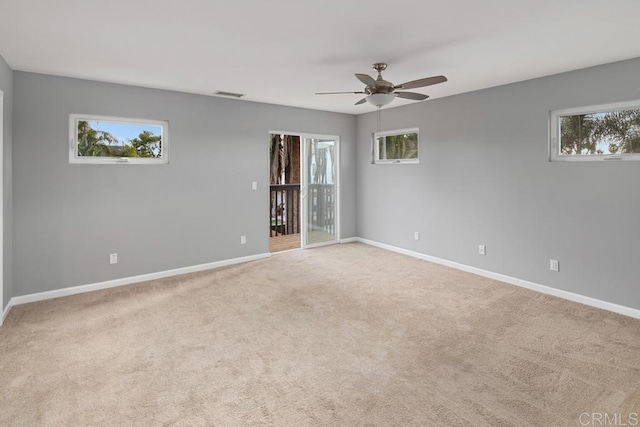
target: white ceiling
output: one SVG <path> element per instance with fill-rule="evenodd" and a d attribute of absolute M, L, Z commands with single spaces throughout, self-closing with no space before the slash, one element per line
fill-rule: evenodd
<path fill-rule="evenodd" d="M 388 62 L 385 79 L 398 83 L 444 73 L 450 80 L 443 84 L 414 90 L 435 98 L 640 56 L 640 0 L 418 0 L 183 0 L 179 1 L 137 0 L 0 0 L 0 53 L 13 69 L 210 95 L 217 90 L 244 93 L 246 100 L 356 114 L 375 110 L 370 104 L 355 106 L 361 95 L 313 95 L 322 91 L 360 91 L 364 86 L 352 75 L 357 72 L 375 76 L 371 63 Z M 389 107 L 415 102 L 396 99 Z"/>

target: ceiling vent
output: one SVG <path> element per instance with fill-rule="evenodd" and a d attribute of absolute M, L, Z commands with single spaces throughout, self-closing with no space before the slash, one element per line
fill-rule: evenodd
<path fill-rule="evenodd" d="M 222 91 L 217 91 L 213 93 L 215 94 L 213 95 L 221 96 L 237 98 L 240 98 L 244 96 L 244 94 L 235 93 Z"/>

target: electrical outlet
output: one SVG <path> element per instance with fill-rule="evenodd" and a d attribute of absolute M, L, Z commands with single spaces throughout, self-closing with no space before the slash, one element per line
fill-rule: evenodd
<path fill-rule="evenodd" d="M 246 244 L 246 237 L 247 236 L 243 235 L 241 236 L 240 237 L 240 243 L 242 244 Z"/>
<path fill-rule="evenodd" d="M 559 272 L 559 262 L 558 260 L 550 259 L 550 270 L 552 271 Z"/>
<path fill-rule="evenodd" d="M 255 181 L 253 181 L 251 187 L 252 190 L 257 190 L 258 186 L 258 183 Z"/>
<path fill-rule="evenodd" d="M 479 245 L 478 249 L 478 253 L 481 255 L 486 255 L 486 246 L 484 245 Z"/>
<path fill-rule="evenodd" d="M 414 239 L 417 240 L 415 241 L 420 240 L 420 234 L 417 230 L 415 233 L 414 231 Z"/>
<path fill-rule="evenodd" d="M 117 264 L 118 260 L 118 256 L 117 253 L 111 253 L 109 259 L 110 264 Z"/>

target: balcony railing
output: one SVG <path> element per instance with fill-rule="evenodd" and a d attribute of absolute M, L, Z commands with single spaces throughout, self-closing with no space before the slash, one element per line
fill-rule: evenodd
<path fill-rule="evenodd" d="M 310 229 L 316 231 L 322 231 L 331 234 L 335 234 L 335 211 L 334 188 L 334 184 L 309 184 L 308 197 L 311 204 L 309 211 L 309 218 Z"/>
<path fill-rule="evenodd" d="M 270 185 L 270 230 L 271 236 L 297 234 L 301 232 L 301 218 L 302 210 L 299 184 Z M 334 186 L 330 184 L 309 184 L 307 197 L 310 204 L 308 212 L 309 229 L 315 231 L 323 231 L 330 234 L 335 234 L 335 203 Z"/>
<path fill-rule="evenodd" d="M 300 184 L 283 184 L 279 185 L 270 185 L 270 213 L 271 235 L 279 235 L 298 234 L 301 230 L 301 224 L 300 217 L 301 213 L 300 200 Z"/>

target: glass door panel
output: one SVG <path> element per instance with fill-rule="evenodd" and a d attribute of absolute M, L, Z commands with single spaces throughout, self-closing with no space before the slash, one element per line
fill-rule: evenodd
<path fill-rule="evenodd" d="M 306 185 L 305 191 L 306 223 L 304 237 L 305 247 L 337 242 L 337 178 L 336 174 L 337 150 L 336 138 L 305 138 L 305 155 Z"/>

